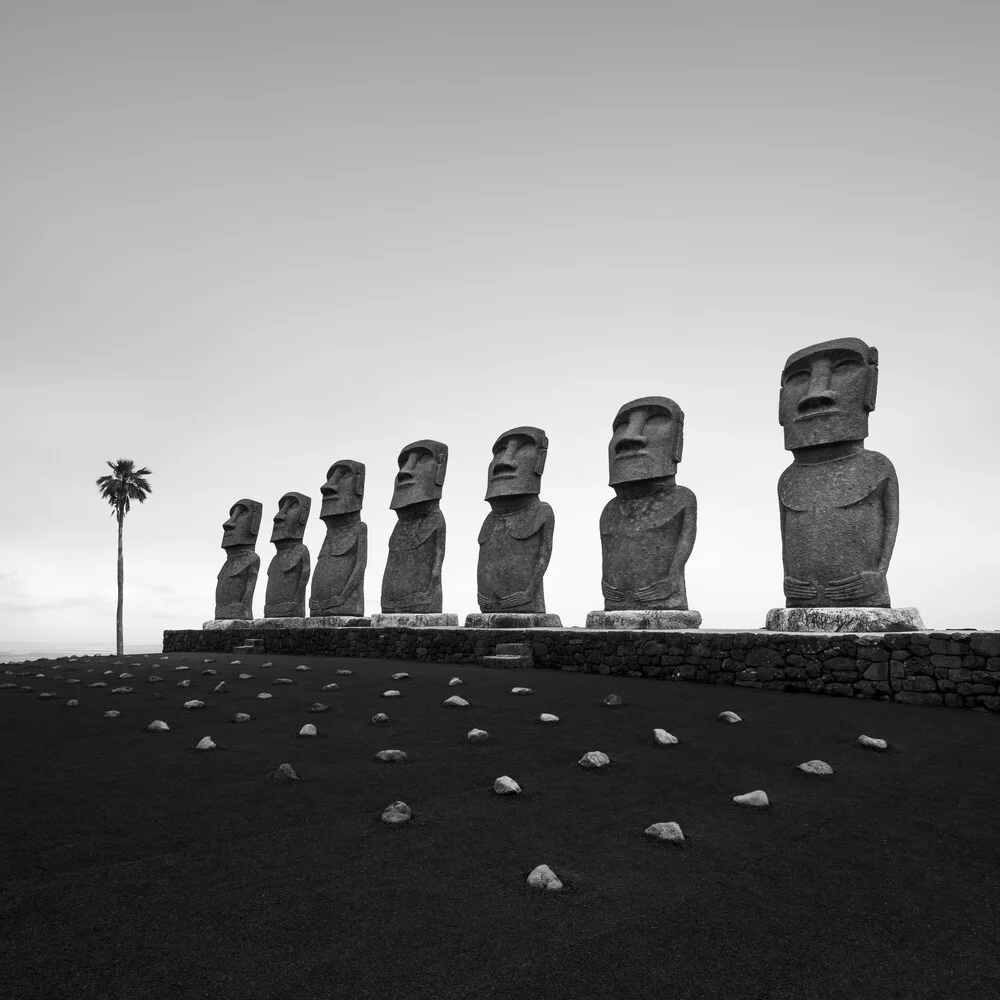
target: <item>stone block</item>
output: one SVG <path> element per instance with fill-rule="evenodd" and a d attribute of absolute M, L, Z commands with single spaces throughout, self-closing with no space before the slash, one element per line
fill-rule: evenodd
<path fill-rule="evenodd" d="M 983 632 L 972 634 L 969 639 L 969 648 L 971 653 L 987 657 L 1000 657 L 1000 632 Z"/>
<path fill-rule="evenodd" d="M 623 610 L 621 611 L 595 611 L 588 613 L 586 620 L 586 628 L 596 630 L 686 630 L 699 628 L 703 619 L 699 612 L 686 610 Z"/>
<path fill-rule="evenodd" d="M 888 673 L 888 664 L 883 662 L 873 663 L 864 671 L 864 678 L 869 681 L 881 681 L 886 680 Z"/>
<path fill-rule="evenodd" d="M 768 611 L 764 628 L 775 632 L 874 633 L 924 631 L 924 626 L 918 610 L 914 608 L 830 607 L 820 608 L 775 608 Z"/>
<path fill-rule="evenodd" d="M 929 692 L 937 690 L 937 683 L 933 678 L 924 676 L 914 676 L 903 680 L 902 691 L 921 692 Z"/>
<path fill-rule="evenodd" d="M 250 620 L 230 619 L 219 619 L 204 622 L 202 626 L 203 630 L 216 631 L 228 631 L 249 629 L 252 623 Z"/>
<path fill-rule="evenodd" d="M 764 647 L 755 647 L 748 651 L 745 661 L 748 667 L 768 667 L 783 666 L 785 661 L 783 657 L 772 648 Z"/>
<path fill-rule="evenodd" d="M 313 616 L 303 619 L 304 627 L 309 629 L 364 627 L 370 627 L 371 618 L 363 616 L 343 616 L 326 615 L 322 616 Z"/>
<path fill-rule="evenodd" d="M 842 697 L 852 697 L 853 693 L 853 688 L 851 683 L 832 683 L 826 686 L 826 691 L 828 695 Z"/>
<path fill-rule="evenodd" d="M 972 674 L 970 670 L 963 668 L 952 668 L 947 671 L 948 680 L 955 682 L 972 681 Z"/>
<path fill-rule="evenodd" d="M 475 613 L 466 615 L 465 628 L 502 629 L 551 628 L 563 628 L 559 615 L 538 613 Z"/>
<path fill-rule="evenodd" d="M 416 613 L 382 613 L 371 615 L 371 628 L 422 627 L 457 627 L 459 623 L 457 614 L 444 613 L 420 614 Z"/>

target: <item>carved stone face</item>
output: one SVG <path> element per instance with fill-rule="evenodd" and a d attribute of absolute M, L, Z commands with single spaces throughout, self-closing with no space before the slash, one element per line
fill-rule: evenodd
<path fill-rule="evenodd" d="M 363 463 L 347 460 L 339 460 L 330 467 L 326 483 L 320 490 L 323 497 L 320 515 L 321 519 L 362 509 L 365 483 L 365 467 Z"/>
<path fill-rule="evenodd" d="M 630 402 L 621 407 L 614 421 L 613 434 L 609 446 L 609 485 L 640 481 L 674 475 L 683 450 L 683 412 L 675 402 L 665 397 L 644 397 Z"/>
<path fill-rule="evenodd" d="M 395 479 L 395 486 L 390 508 L 394 510 L 429 500 L 440 499 L 446 472 L 448 452 L 447 446 L 437 441 L 424 440 L 406 446 L 401 452 L 398 459 L 399 471 Z"/>
<path fill-rule="evenodd" d="M 493 456 L 489 466 L 486 499 L 500 496 L 534 494 L 540 493 L 541 478 L 546 458 L 548 441 L 542 429 L 531 427 L 519 427 L 506 432 L 498 438 L 493 448 Z"/>
<path fill-rule="evenodd" d="M 273 520 L 273 528 L 271 538 L 271 543 L 286 540 L 302 540 L 311 505 L 311 499 L 303 494 L 291 492 L 285 494 L 279 501 L 278 511 Z"/>
<path fill-rule="evenodd" d="M 247 499 L 241 499 L 234 504 L 229 513 L 229 517 L 222 527 L 224 532 L 221 547 L 226 548 L 245 545 L 255 545 L 259 529 L 262 512 L 262 503 Z"/>
<path fill-rule="evenodd" d="M 790 356 L 783 371 L 779 399 L 779 423 L 784 429 L 784 448 L 788 450 L 838 442 L 863 440 L 868 434 L 868 414 L 874 409 L 877 386 L 877 351 L 856 338 L 845 338 L 814 345 Z"/>

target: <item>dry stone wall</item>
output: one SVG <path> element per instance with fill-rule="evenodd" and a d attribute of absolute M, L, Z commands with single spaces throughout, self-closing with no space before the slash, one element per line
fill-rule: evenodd
<path fill-rule="evenodd" d="M 342 628 L 297 630 L 165 630 L 163 652 L 228 652 L 248 639 L 261 639 L 265 653 L 371 658 L 444 663 L 480 663 L 502 643 L 530 643 L 535 669 L 552 669 L 731 685 L 996 712 L 1000 711 L 1000 632 L 961 631 L 858 634 L 692 631 L 661 632 L 564 629 Z"/>

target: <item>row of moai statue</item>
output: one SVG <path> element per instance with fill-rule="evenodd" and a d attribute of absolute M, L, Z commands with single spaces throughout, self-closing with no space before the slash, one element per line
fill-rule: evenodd
<path fill-rule="evenodd" d="M 778 419 L 793 460 L 777 482 L 786 606 L 769 611 L 765 627 L 772 630 L 873 631 L 923 629 L 916 608 L 891 608 L 886 576 L 898 527 L 898 483 L 890 460 L 863 447 L 877 391 L 878 351 L 853 337 L 813 345 L 789 356 L 782 373 Z M 270 540 L 278 549 L 269 566 L 263 621 L 252 618 L 251 606 L 260 560 L 254 551 L 263 505 L 247 498 L 235 503 L 223 528 L 227 560 L 218 577 L 215 620 L 205 627 L 245 627 L 252 621 L 275 627 L 361 625 L 458 625 L 457 615 L 443 613 L 441 577 L 447 527 L 439 506 L 449 457 L 446 444 L 422 439 L 401 450 L 391 505 L 397 514 L 382 582 L 381 614 L 364 618 L 364 580 L 367 563 L 367 527 L 361 519 L 366 466 L 354 460 L 336 460 L 327 473 L 320 516 L 327 528 L 305 612 L 311 560 L 302 540 L 312 501 L 294 491 L 281 497 Z M 587 615 L 587 628 L 672 629 L 700 627 L 701 615 L 688 607 L 684 570 L 696 538 L 697 508 L 695 493 L 674 481 L 683 450 L 684 413 L 674 400 L 652 395 L 627 402 L 616 414 L 608 450 L 609 484 L 616 492 L 600 516 L 604 609 Z M 549 441 L 541 429 L 523 425 L 499 435 L 488 469 L 486 499 L 491 508 L 480 531 L 477 585 L 480 614 L 466 617 L 466 627 L 561 627 L 560 617 L 546 613 L 543 579 L 552 552 L 554 513 L 539 497 Z"/>

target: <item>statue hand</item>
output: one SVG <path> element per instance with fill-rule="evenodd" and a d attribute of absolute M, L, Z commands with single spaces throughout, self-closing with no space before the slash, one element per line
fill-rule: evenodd
<path fill-rule="evenodd" d="M 431 603 L 431 595 L 425 591 L 408 596 L 403 603 L 415 606 L 423 606 Z"/>
<path fill-rule="evenodd" d="M 668 578 L 667 580 L 656 582 L 647 586 L 637 589 L 636 596 L 641 603 L 646 604 L 656 601 L 658 602 L 667 600 L 677 589 L 676 581 L 672 578 Z"/>
<path fill-rule="evenodd" d="M 520 591 L 508 595 L 502 598 L 499 603 L 501 610 L 508 610 L 526 604 L 529 599 L 529 595 L 527 591 Z"/>
<path fill-rule="evenodd" d="M 816 598 L 817 594 L 817 589 L 815 585 L 806 581 L 802 581 L 790 576 L 785 576 L 784 581 L 784 591 L 786 598 L 801 600 L 811 600 Z"/>
<path fill-rule="evenodd" d="M 838 601 L 857 601 L 871 596 L 885 584 L 885 575 L 877 571 L 865 570 L 839 580 L 830 582 L 825 589 L 827 594 Z"/>
<path fill-rule="evenodd" d="M 482 613 L 486 613 L 499 610 L 499 603 L 493 598 L 486 595 L 481 592 L 477 592 L 477 602 Z"/>
<path fill-rule="evenodd" d="M 620 605 L 624 603 L 624 592 L 602 580 L 602 591 L 607 605 Z"/>

